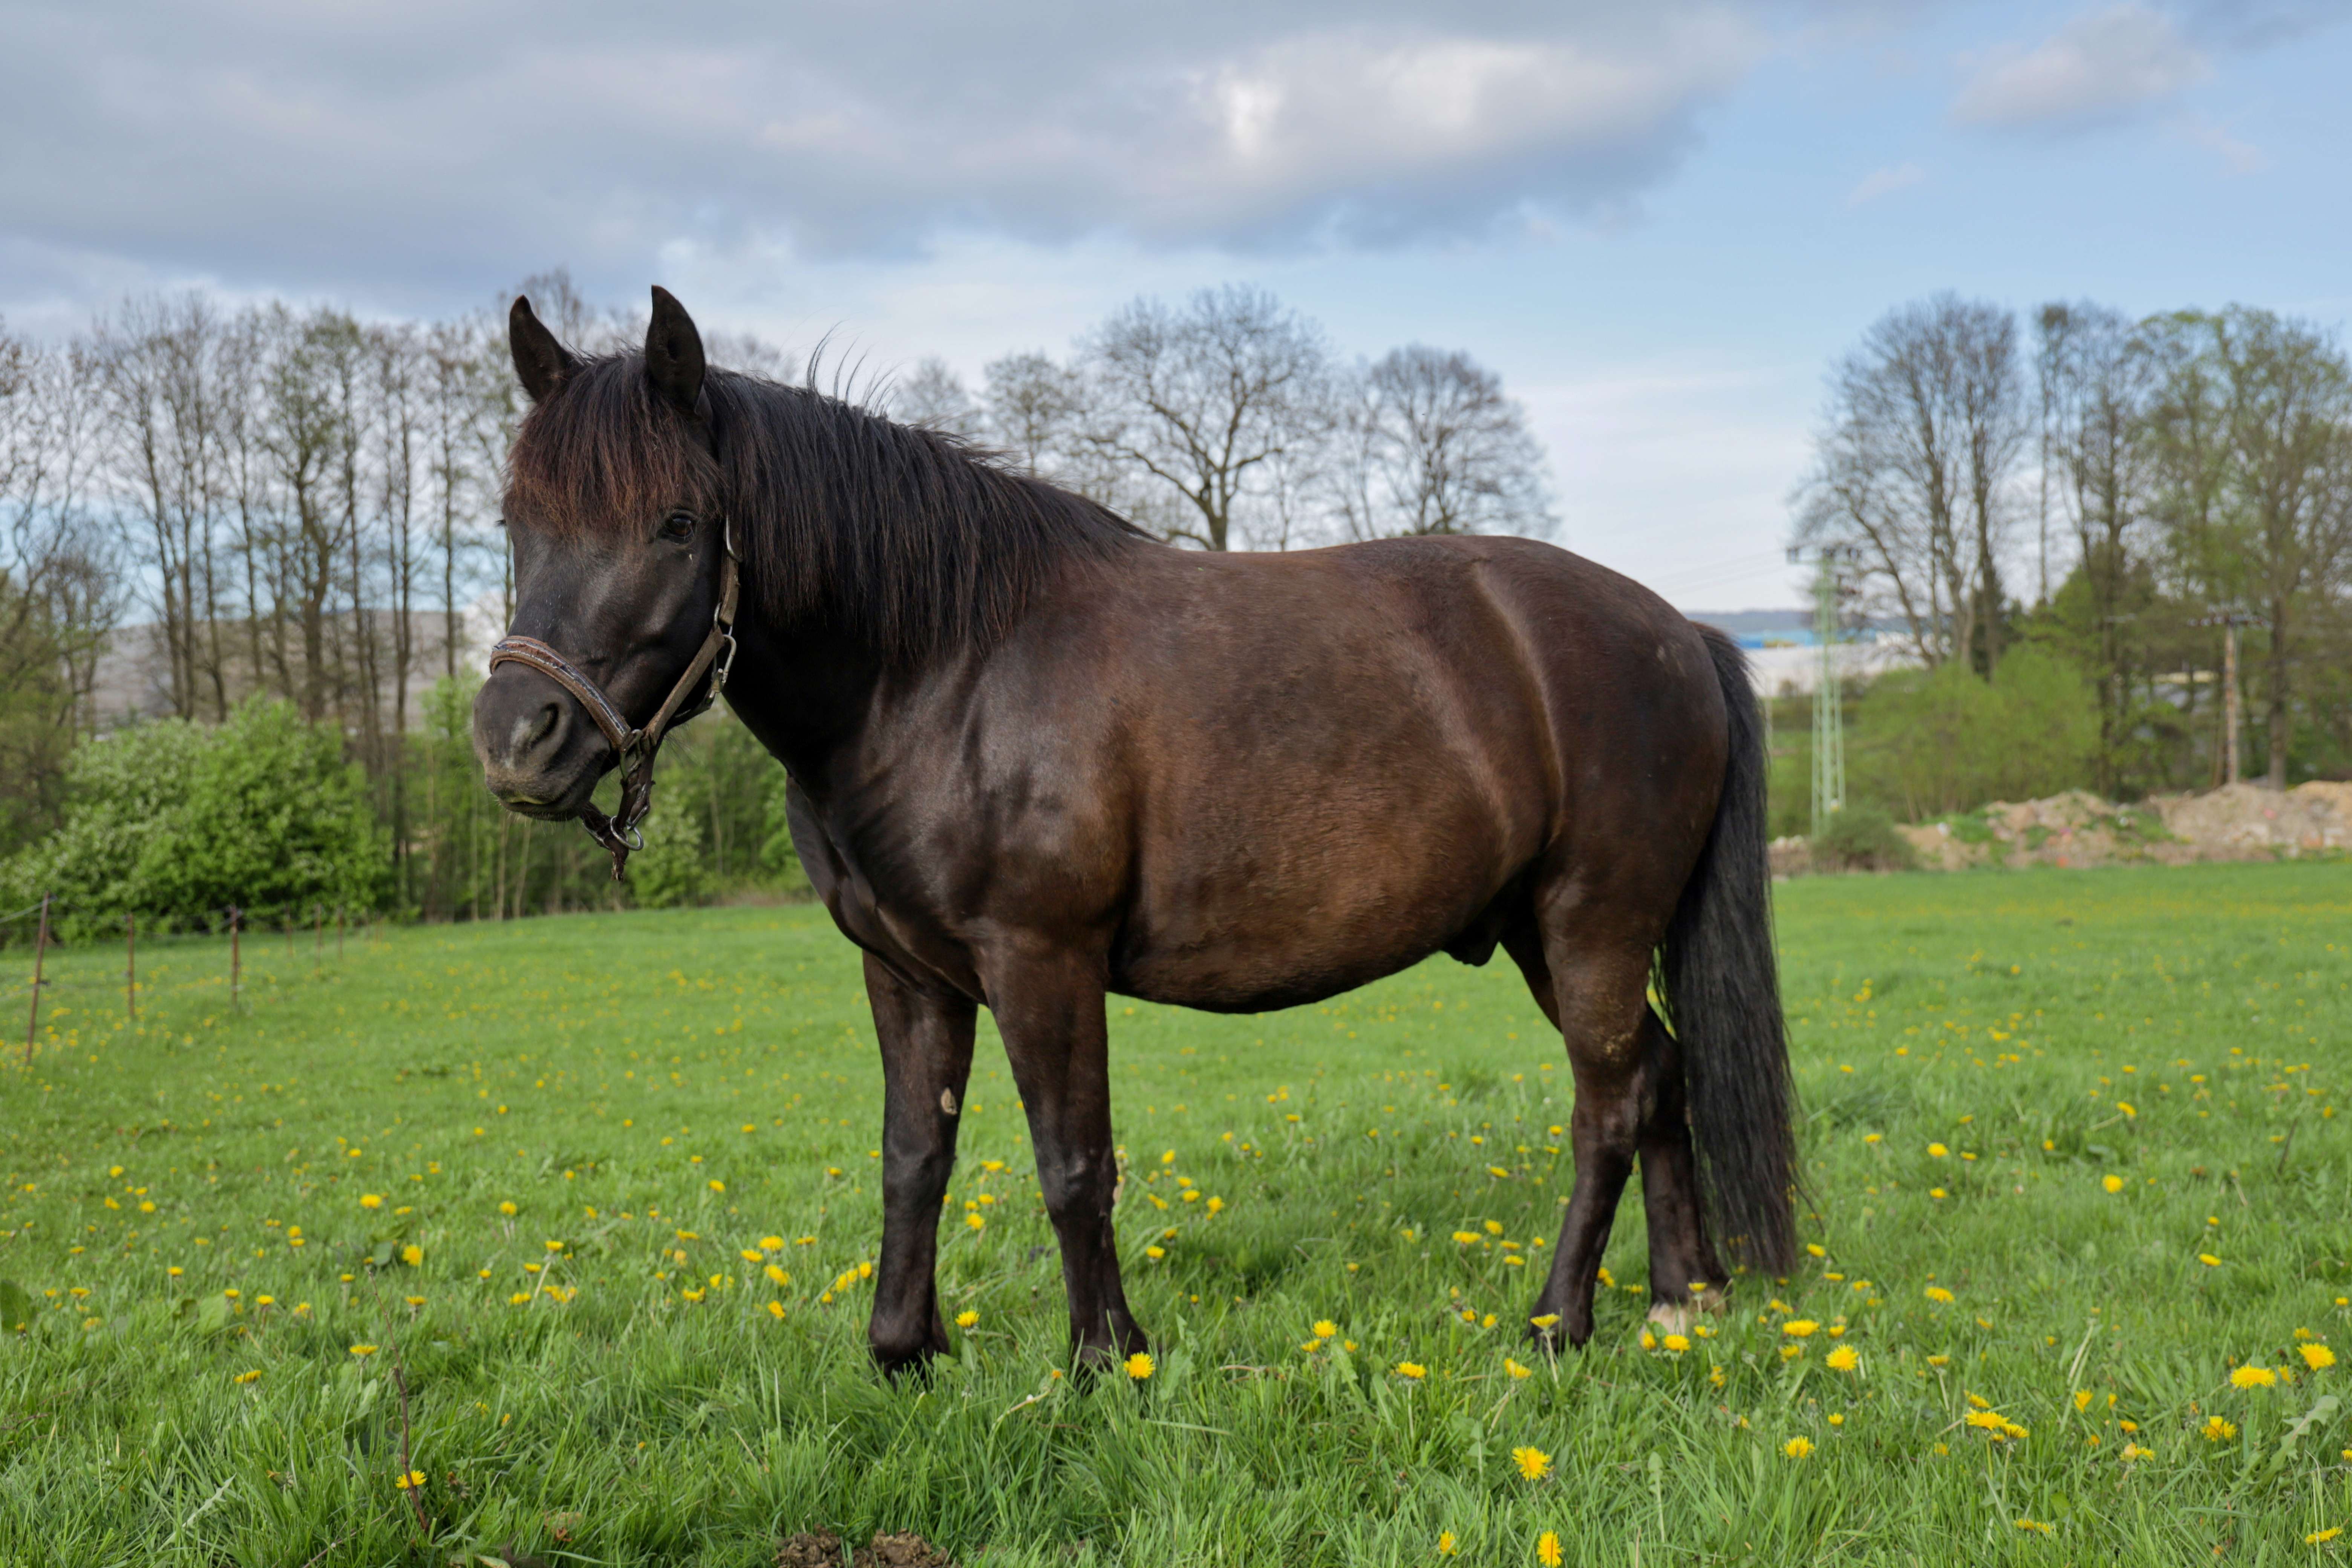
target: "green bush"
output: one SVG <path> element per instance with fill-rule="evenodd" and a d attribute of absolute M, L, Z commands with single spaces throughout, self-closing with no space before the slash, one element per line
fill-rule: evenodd
<path fill-rule="evenodd" d="M 1813 843 L 1814 862 L 1822 869 L 1889 871 L 1916 868 L 1916 858 L 1909 842 L 1898 832 L 1891 816 L 1878 805 L 1857 803 L 1834 811 Z"/>
<path fill-rule="evenodd" d="M 1887 802 L 1915 821 L 1972 809 L 1990 800 L 2028 800 L 2092 784 L 2099 724 L 2094 695 L 2077 669 L 2061 658 L 2027 645 L 2006 654 L 1990 682 L 1956 661 L 1929 671 L 1906 671 L 1883 677 L 1868 691 L 1866 721 L 1853 746 L 1853 795 Z"/>
<path fill-rule="evenodd" d="M 315 903 L 366 911 L 380 907 L 388 889 L 388 843 L 373 815 L 362 769 L 343 758 L 341 738 L 331 728 L 305 723 L 288 703 L 257 697 L 239 705 L 218 728 L 170 721 L 134 726 L 80 747 L 71 763 L 64 825 L 0 868 L 0 883 L 12 901 L 26 902 L 50 892 L 61 907 L 57 928 L 67 938 L 110 927 L 133 910 L 161 929 L 212 926 L 235 904 L 260 921 L 307 912 Z"/>

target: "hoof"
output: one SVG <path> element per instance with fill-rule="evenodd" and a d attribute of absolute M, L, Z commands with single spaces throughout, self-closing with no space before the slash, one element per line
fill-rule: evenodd
<path fill-rule="evenodd" d="M 1703 1315 L 1720 1315 L 1727 1310 L 1727 1299 L 1720 1289 L 1709 1285 L 1705 1290 L 1679 1300 L 1654 1300 L 1647 1312 L 1647 1321 L 1670 1333 L 1685 1333 Z"/>

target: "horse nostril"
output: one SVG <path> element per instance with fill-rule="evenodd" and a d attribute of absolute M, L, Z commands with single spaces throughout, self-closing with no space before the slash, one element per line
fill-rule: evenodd
<path fill-rule="evenodd" d="M 560 706 L 553 702 L 549 702 L 541 707 L 537 712 L 517 721 L 514 731 L 514 751 L 517 757 L 525 756 L 551 736 L 558 725 L 561 718 Z"/>

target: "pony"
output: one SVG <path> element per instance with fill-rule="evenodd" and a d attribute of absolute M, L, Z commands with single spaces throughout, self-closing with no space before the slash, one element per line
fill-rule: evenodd
<path fill-rule="evenodd" d="M 509 809 L 543 819 L 583 818 L 624 859 L 632 820 L 606 821 L 589 797 L 605 772 L 649 766 L 663 727 L 719 692 L 787 773 L 790 834 L 819 898 L 862 959 L 884 1073 L 882 1233 L 868 1346 L 894 1376 L 949 1350 L 933 1271 L 980 1007 L 992 1011 L 1019 1090 L 1060 1256 L 1076 1363 L 1111 1365 L 1149 1344 L 1125 1296 L 1112 1220 L 1116 1190 L 1106 996 L 1244 1014 L 1325 999 L 1443 952 L 1472 965 L 1505 952 L 1562 1038 L 1573 1076 L 1573 1184 L 1528 1331 L 1541 1350 L 1590 1339 L 1597 1273 L 1622 1190 L 1638 1159 L 1647 1222 L 1650 1319 L 1677 1328 L 1723 1303 L 1732 1260 L 1784 1274 L 1795 1254 L 1793 1102 L 1770 928 L 1763 731 L 1741 652 L 1627 578 L 1551 544 L 1519 537 L 1418 536 L 1280 553 L 1214 553 L 1162 544 L 1101 506 L 948 435 L 900 425 L 829 395 L 709 367 L 688 312 L 657 287 L 643 351 L 585 358 L 562 344 L 520 298 L 509 319 L 513 365 L 530 403 L 511 449 L 504 506 L 517 590 L 510 639 L 474 701 L 472 732 L 488 786 Z"/>

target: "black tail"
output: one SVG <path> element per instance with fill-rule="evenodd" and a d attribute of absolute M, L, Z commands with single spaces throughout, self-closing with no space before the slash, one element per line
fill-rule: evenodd
<path fill-rule="evenodd" d="M 1661 955 L 1663 989 L 1685 1073 L 1690 1114 L 1710 1228 L 1717 1241 L 1754 1266 L 1775 1274 L 1791 1270 L 1796 1252 L 1793 1201 L 1798 1174 L 1792 1126 L 1793 1097 L 1773 942 L 1766 805 L 1767 746 L 1744 656 L 1729 637 L 1701 626 L 1723 692 L 1730 745 L 1710 837 L 1677 905 Z"/>

